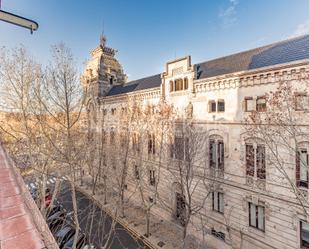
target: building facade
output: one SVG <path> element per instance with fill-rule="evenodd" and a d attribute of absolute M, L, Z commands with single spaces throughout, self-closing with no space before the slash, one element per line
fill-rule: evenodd
<path fill-rule="evenodd" d="M 136 181 L 143 177 L 143 188 L 152 212 L 180 226 L 189 218 L 188 233 L 196 238 L 218 248 L 309 248 L 308 187 L 308 144 L 307 135 L 308 102 L 306 90 L 309 85 L 307 77 L 309 73 L 309 35 L 308 35 L 193 65 L 190 56 L 167 62 L 163 73 L 137 80 L 128 82 L 121 66 L 115 57 L 115 50 L 106 47 L 106 39 L 102 37 L 98 48 L 92 51 L 90 60 L 82 77 L 87 101 L 87 109 L 89 117 L 89 130 L 107 133 L 107 143 L 112 143 L 118 136 L 121 140 L 121 131 L 117 132 L 117 127 L 126 123 L 119 118 L 120 112 L 126 112 L 129 106 L 138 104 L 140 108 L 152 108 L 153 116 L 143 123 L 135 122 L 135 127 L 143 128 L 143 132 L 130 131 L 126 141 L 128 148 L 119 147 L 120 153 L 114 148 L 108 153 L 109 163 L 117 167 L 117 158 L 125 149 L 128 159 L 125 195 L 132 195 L 136 192 L 136 201 L 140 199 L 141 191 L 135 190 L 142 185 Z M 285 146 L 278 147 L 281 162 L 275 163 L 273 149 L 261 135 L 265 133 L 249 132 L 247 121 L 253 113 L 260 115 L 272 109 L 266 95 L 277 90 L 284 82 L 293 87 L 291 94 L 296 100 L 301 99 L 301 107 L 295 108 L 296 123 L 305 135 L 287 143 L 295 148 L 295 153 L 285 152 Z M 163 132 L 173 134 L 162 138 L 149 132 L 147 125 L 159 123 L 160 111 L 154 110 L 163 103 L 171 106 L 176 114 L 172 117 L 173 125 Z M 190 186 L 182 181 L 188 178 L 179 175 L 183 165 L 190 180 Z M 198 131 L 198 136 L 192 134 L 192 130 Z M 191 217 L 187 216 L 189 208 L 192 212 Z M 184 187 L 188 187 L 189 191 L 183 191 Z M 187 170 L 194 167 L 193 173 Z M 266 130 L 271 128 L 265 124 Z M 189 133 L 185 127 L 190 127 Z"/>

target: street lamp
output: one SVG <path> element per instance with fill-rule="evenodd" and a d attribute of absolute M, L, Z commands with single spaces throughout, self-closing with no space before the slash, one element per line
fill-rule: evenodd
<path fill-rule="evenodd" d="M 30 29 L 31 34 L 38 29 L 38 23 L 34 21 L 17 15 L 1 10 L 0 11 L 0 20 L 16 25 L 25 28 Z M 1 1 L 2 0 L 0 0 L 0 5 L 1 3 Z M 1 9 L 1 4 L 0 6 Z"/>

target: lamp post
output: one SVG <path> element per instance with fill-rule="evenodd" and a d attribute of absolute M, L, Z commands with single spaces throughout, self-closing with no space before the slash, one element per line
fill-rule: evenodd
<path fill-rule="evenodd" d="M 6 22 L 16 25 L 21 27 L 26 28 L 30 30 L 31 34 L 38 29 L 39 26 L 37 22 L 34 21 L 8 12 L 1 10 L 1 0 L 0 1 L 0 20 Z"/>

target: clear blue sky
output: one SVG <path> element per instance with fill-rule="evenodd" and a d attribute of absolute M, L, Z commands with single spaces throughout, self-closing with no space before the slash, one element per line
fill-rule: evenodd
<path fill-rule="evenodd" d="M 166 61 L 186 55 L 191 55 L 193 63 L 199 62 L 270 43 L 287 38 L 293 35 L 309 32 L 309 0 L 86 0 L 2 0 L 2 9 L 37 21 L 40 25 L 39 30 L 32 35 L 27 30 L 4 23 L 0 23 L 0 46 L 12 47 L 23 44 L 29 49 L 34 57 L 46 64 L 51 45 L 60 42 L 64 42 L 71 48 L 78 63 L 79 70 L 83 70 L 83 64 L 89 57 L 89 51 L 97 46 L 103 27 L 108 39 L 108 45 L 119 50 L 118 57 L 128 75 L 130 80 L 162 72 Z"/>

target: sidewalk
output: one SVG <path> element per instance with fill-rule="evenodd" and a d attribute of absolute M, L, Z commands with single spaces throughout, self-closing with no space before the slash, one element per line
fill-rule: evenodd
<path fill-rule="evenodd" d="M 146 229 L 146 221 L 144 212 L 141 207 L 137 206 L 132 200 L 131 202 L 126 204 L 125 211 L 125 218 L 116 217 L 117 222 L 124 226 L 135 237 L 142 238 L 150 248 L 162 249 L 177 249 L 182 247 L 182 229 L 176 225 L 168 221 L 164 220 L 159 217 L 152 214 L 150 216 L 150 231 L 151 235 L 147 238 L 145 237 Z M 104 205 L 104 195 L 98 191 L 95 196 L 92 195 L 91 186 L 85 177 L 84 179 L 84 186 L 78 188 L 82 191 L 89 196 L 99 203 L 102 208 L 109 214 L 115 218 L 113 214 L 115 208 L 116 202 L 110 196 L 108 199 L 108 204 Z M 205 247 L 197 247 L 190 243 L 185 247 L 188 249 L 192 249 L 207 248 Z"/>

